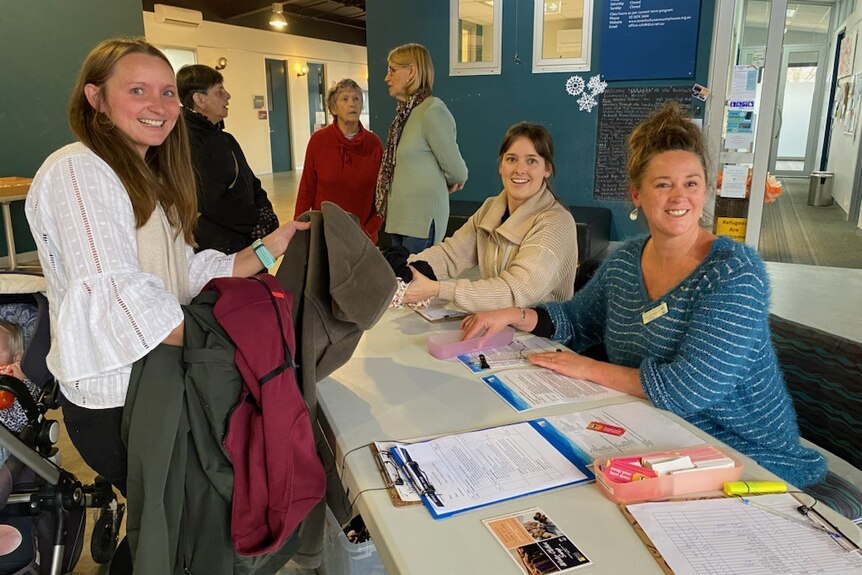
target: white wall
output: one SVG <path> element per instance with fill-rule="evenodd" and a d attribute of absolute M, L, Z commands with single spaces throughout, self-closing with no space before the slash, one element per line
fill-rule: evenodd
<path fill-rule="evenodd" d="M 848 214 L 850 210 L 850 203 L 854 180 L 854 176 L 862 142 L 860 135 L 860 127 L 857 123 L 857 132 L 855 137 L 843 133 L 842 120 L 834 118 L 829 147 L 828 171 L 834 172 L 833 195 L 834 201 Z M 862 2 L 856 9 L 845 21 L 847 37 L 851 37 L 855 34 L 859 33 L 862 26 Z M 862 42 L 857 38 L 853 69 L 853 73 L 862 72 Z M 834 38 L 830 53 L 834 55 Z M 861 216 L 857 226 L 862 227 L 862 218 Z M 839 85 L 843 83 L 847 79 L 841 79 Z M 830 102 L 830 114 L 832 106 Z"/>
<path fill-rule="evenodd" d="M 260 120 L 253 104 L 253 95 L 266 95 L 265 59 L 287 60 L 288 72 L 292 165 L 296 168 L 302 167 L 306 147 L 310 136 L 308 98 L 306 77 L 296 77 L 296 71 L 308 62 L 323 63 L 328 84 L 349 76 L 367 90 L 367 55 L 365 47 L 203 21 L 197 28 L 156 22 L 152 12 L 143 12 L 146 39 L 159 47 L 196 49 L 198 63 L 214 66 L 220 57 L 227 57 L 228 65 L 222 72 L 225 79 L 225 86 L 232 96 L 226 127 L 239 141 L 254 173 L 271 173 L 272 167 L 268 120 Z"/>

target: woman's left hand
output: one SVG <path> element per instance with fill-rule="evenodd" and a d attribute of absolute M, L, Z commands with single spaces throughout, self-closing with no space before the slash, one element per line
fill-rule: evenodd
<path fill-rule="evenodd" d="M 421 302 L 430 298 L 436 297 L 439 293 L 439 282 L 431 280 L 416 270 L 413 266 L 409 266 L 412 272 L 413 279 L 409 284 L 402 301 L 406 304 L 413 304 Z"/>
<path fill-rule="evenodd" d="M 310 229 L 310 222 L 301 222 L 293 220 L 282 225 L 263 239 L 263 243 L 275 259 L 284 254 L 291 240 L 297 231 Z"/>
<path fill-rule="evenodd" d="M 290 221 L 279 227 L 273 232 L 262 238 L 262 242 L 271 255 L 276 259 L 284 254 L 291 240 L 297 231 L 310 229 L 310 222 Z M 250 246 L 236 253 L 232 273 L 233 277 L 249 277 L 260 272 L 263 266 L 255 251 Z"/>
<path fill-rule="evenodd" d="M 636 397 L 647 398 L 641 385 L 638 368 L 631 368 L 589 358 L 571 351 L 536 353 L 528 356 L 528 360 L 533 364 L 573 378 L 587 380 Z"/>
<path fill-rule="evenodd" d="M 596 362 L 592 359 L 570 351 L 560 351 L 529 354 L 528 359 L 532 364 L 549 369 L 558 373 L 578 379 L 586 379 L 593 380 L 590 376 L 590 370 Z"/>

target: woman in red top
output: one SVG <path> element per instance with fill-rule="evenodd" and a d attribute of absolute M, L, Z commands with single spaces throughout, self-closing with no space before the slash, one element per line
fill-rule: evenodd
<path fill-rule="evenodd" d="M 363 105 L 363 93 L 358 84 L 350 79 L 344 79 L 331 88 L 327 95 L 327 104 L 335 120 L 331 125 L 319 130 L 312 135 L 308 145 L 296 202 L 295 217 L 309 210 L 319 210 L 322 202 L 329 201 L 356 215 L 365 233 L 376 243 L 381 221 L 374 206 L 376 180 L 382 157 L 382 146 L 378 137 L 364 128 L 359 120 Z"/>

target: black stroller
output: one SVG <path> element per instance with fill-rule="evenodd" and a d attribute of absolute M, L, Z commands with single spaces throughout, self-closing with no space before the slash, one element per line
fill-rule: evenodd
<path fill-rule="evenodd" d="M 0 549 L 0 575 L 61 575 L 72 571 L 81 554 L 88 507 L 98 510 L 91 543 L 91 554 L 97 563 L 107 563 L 113 555 L 124 508 L 118 501 L 107 480 L 97 477 L 92 485 L 84 485 L 58 464 L 58 451 L 55 444 L 59 436 L 59 423 L 46 417 L 48 411 L 58 407 L 58 388 L 45 363 L 50 341 L 48 303 L 43 293 L 44 280 L 38 275 L 3 271 L 0 275 L 0 319 L 13 319 L 10 314 L 23 313 L 25 317 L 21 324 L 28 336 L 21 367 L 39 391 L 35 399 L 22 381 L 9 375 L 0 375 L 0 390 L 12 393 L 21 405 L 28 422 L 17 435 L 0 423 L 0 445 L 12 455 L 4 466 L 0 466 L 0 529 L 14 534 L 12 545 Z"/>

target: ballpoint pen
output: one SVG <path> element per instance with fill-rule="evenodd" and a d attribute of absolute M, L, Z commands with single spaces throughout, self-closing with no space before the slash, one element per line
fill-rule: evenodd
<path fill-rule="evenodd" d="M 436 492 L 434 486 L 428 481 L 427 477 L 418 464 L 403 447 L 400 451 L 404 459 L 404 466 L 411 481 L 419 494 L 427 497 L 438 506 L 442 508 L 443 504 Z"/>
<path fill-rule="evenodd" d="M 827 535 L 841 547 L 848 552 L 859 551 L 859 547 L 855 545 L 852 541 L 848 539 L 829 522 L 817 512 L 805 506 L 796 509 L 808 519 L 798 518 L 785 514 L 783 512 L 758 503 L 753 500 L 755 498 L 741 498 L 742 502 L 753 507 L 777 517 L 781 518 L 787 521 Z M 804 507 L 805 511 L 801 511 Z"/>

